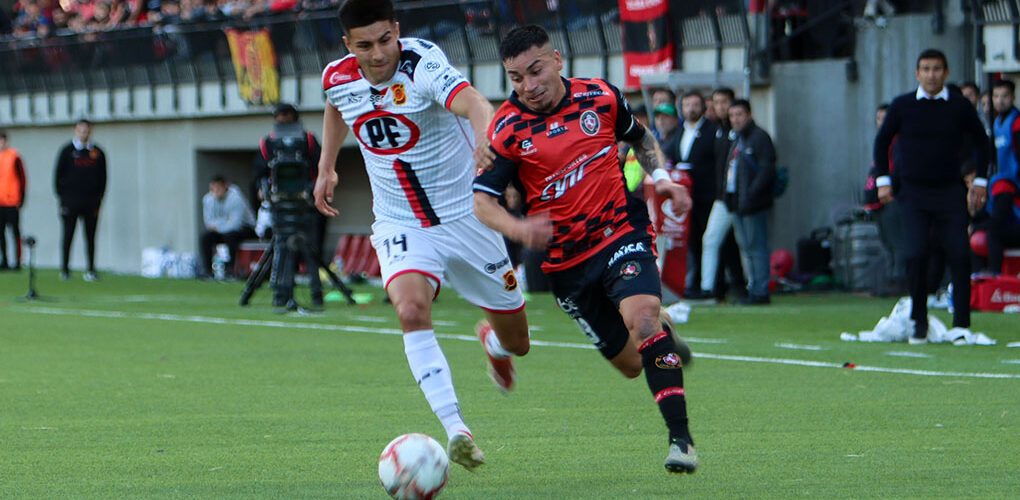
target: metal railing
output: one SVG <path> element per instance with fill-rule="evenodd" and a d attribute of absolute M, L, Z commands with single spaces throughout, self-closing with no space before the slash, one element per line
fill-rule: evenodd
<path fill-rule="evenodd" d="M 318 73 L 330 61 L 346 53 L 335 9 L 306 11 L 215 23 L 135 27 L 79 34 L 61 34 L 46 38 L 11 39 L 0 43 L 0 94 L 139 86 L 233 80 L 234 75 L 224 28 L 268 29 L 276 50 L 281 76 Z M 512 28 L 531 23 L 543 25 L 563 54 L 569 67 L 576 56 L 601 56 L 606 67 L 610 55 L 621 51 L 618 7 L 616 0 L 559 0 L 557 9 L 549 10 L 545 0 L 441 0 L 397 3 L 397 15 L 402 35 L 429 39 L 442 47 L 453 64 L 468 68 L 468 77 L 473 78 L 476 64 L 483 62 L 499 62 L 498 49 L 500 38 Z"/>

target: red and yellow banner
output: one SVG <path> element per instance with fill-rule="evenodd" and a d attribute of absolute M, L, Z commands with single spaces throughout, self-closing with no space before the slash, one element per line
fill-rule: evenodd
<path fill-rule="evenodd" d="M 241 97 L 247 103 L 254 105 L 272 105 L 280 102 L 279 72 L 274 47 L 267 28 L 250 31 L 235 29 L 225 30 L 229 45 Z"/>
<path fill-rule="evenodd" d="M 625 88 L 632 90 L 640 87 L 640 77 L 645 74 L 666 73 L 673 69 L 674 46 L 670 38 L 669 15 L 669 4 L 667 0 L 619 0 L 624 64 L 625 66 Z"/>

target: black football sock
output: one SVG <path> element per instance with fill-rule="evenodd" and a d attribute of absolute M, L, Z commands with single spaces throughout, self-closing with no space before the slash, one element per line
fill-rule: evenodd
<path fill-rule="evenodd" d="M 693 444 L 689 432 L 684 389 L 683 384 L 682 363 L 674 342 L 667 332 L 661 332 L 643 342 L 639 348 L 647 382 L 668 427 L 671 443 L 685 442 Z"/>

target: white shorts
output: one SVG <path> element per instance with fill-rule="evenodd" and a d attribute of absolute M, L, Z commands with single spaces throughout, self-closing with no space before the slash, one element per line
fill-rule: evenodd
<path fill-rule="evenodd" d="M 387 287 L 393 278 L 404 273 L 415 272 L 423 275 L 432 283 L 437 297 L 445 280 L 468 301 L 484 309 L 501 313 L 517 312 L 524 307 L 524 300 L 508 256 L 503 237 L 483 224 L 472 214 L 457 220 L 426 228 L 404 226 L 385 221 L 375 221 L 371 241 L 378 255 L 382 278 Z"/>

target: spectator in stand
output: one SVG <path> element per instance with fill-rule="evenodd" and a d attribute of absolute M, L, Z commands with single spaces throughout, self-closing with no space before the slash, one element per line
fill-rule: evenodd
<path fill-rule="evenodd" d="M 657 123 L 654 122 L 658 107 L 664 104 L 671 104 L 674 110 L 673 115 L 675 118 L 677 116 L 675 108 L 676 106 L 676 96 L 674 92 L 665 88 L 659 88 L 653 90 L 651 94 L 651 110 L 653 111 L 651 128 L 655 137 L 659 140 L 660 144 L 665 142 L 664 134 L 659 131 Z"/>
<path fill-rule="evenodd" d="M 715 138 L 715 200 L 711 208 L 702 240 L 701 275 L 701 283 L 700 290 L 693 290 L 687 294 L 690 299 L 714 299 L 720 302 L 724 301 L 726 296 L 726 274 L 725 269 L 729 269 L 730 278 L 738 290 L 743 289 L 744 273 L 733 229 L 733 217 L 724 200 L 726 160 L 736 135 L 731 129 L 727 110 L 735 98 L 735 93 L 731 88 L 721 87 L 712 92 L 712 105 L 719 120 Z"/>
<path fill-rule="evenodd" d="M 12 24 L 11 17 L 6 9 L 2 6 L 0 6 L 0 35 L 10 34 L 12 30 Z"/>
<path fill-rule="evenodd" d="M 693 205 L 690 213 L 691 221 L 688 239 L 688 267 L 685 290 L 690 294 L 696 295 L 700 294 L 701 275 L 702 239 L 715 196 L 715 159 L 714 140 L 717 126 L 703 117 L 706 107 L 704 99 L 698 92 L 688 92 L 681 97 L 681 106 L 683 121 L 680 131 L 663 148 L 665 156 L 677 168 L 686 170 L 692 180 L 692 197 Z"/>
<path fill-rule="evenodd" d="M 773 194 L 776 177 L 776 154 L 770 136 L 754 123 L 749 101 L 742 99 L 734 100 L 729 110 L 729 119 L 736 137 L 728 156 L 724 188 L 726 204 L 730 212 L 735 214 L 733 222 L 736 235 L 748 281 L 748 295 L 738 303 L 746 305 L 764 305 L 770 303 L 768 284 L 770 273 L 770 254 L 768 244 L 768 216 L 773 204 Z"/>
<path fill-rule="evenodd" d="M 707 98 L 703 97 L 702 101 L 706 104 L 705 109 L 704 118 L 708 121 L 713 123 L 718 124 L 720 120 L 717 114 L 714 106 L 711 100 L 711 95 Z"/>
<path fill-rule="evenodd" d="M 989 181 L 990 195 L 988 202 L 984 208 L 983 220 L 977 225 L 986 231 L 987 257 L 987 270 L 994 274 L 1002 274 L 1005 247 L 1020 247 L 1020 112 L 1015 106 L 1015 84 L 1009 80 L 999 80 L 992 86 L 992 100 L 998 118 L 994 122 L 994 142 L 997 155 L 998 171 Z"/>
<path fill-rule="evenodd" d="M 892 260 L 891 274 L 887 287 L 883 292 L 898 295 L 906 290 L 906 263 L 902 238 L 901 218 L 899 206 L 895 199 L 886 204 L 879 201 L 876 182 L 878 175 L 873 164 L 866 179 L 864 195 L 864 203 L 863 208 L 870 213 L 877 222 L 881 239 Z M 889 104 L 883 102 L 876 110 L 876 127 L 881 129 Z M 895 163 L 895 137 L 889 147 L 889 160 L 888 171 L 893 174 Z M 941 278 L 934 278 L 937 283 Z"/>
<path fill-rule="evenodd" d="M 47 17 L 43 15 L 41 8 L 35 0 L 27 0 L 22 5 L 22 9 L 15 20 L 13 28 L 13 34 L 18 37 L 29 37 L 36 36 L 41 26 L 45 33 L 51 32 L 51 22 Z"/>
<path fill-rule="evenodd" d="M 237 264 L 237 255 L 240 244 L 243 240 L 256 237 L 254 230 L 254 215 L 239 188 L 229 183 L 221 176 L 214 176 L 210 182 L 209 191 L 203 198 L 203 220 L 206 228 L 201 237 L 201 248 L 202 268 L 199 273 L 199 279 L 211 277 L 213 271 L 212 258 L 216 245 L 220 243 L 226 243 L 228 247 L 230 264 L 224 271 L 224 277 L 229 280 L 234 277 L 233 267 Z"/>
<path fill-rule="evenodd" d="M 655 127 L 658 132 L 658 137 L 660 144 L 664 144 L 668 142 L 678 133 L 679 120 L 675 105 L 671 102 L 663 102 L 655 107 L 655 112 L 654 117 Z"/>

